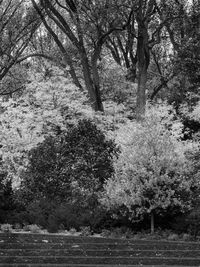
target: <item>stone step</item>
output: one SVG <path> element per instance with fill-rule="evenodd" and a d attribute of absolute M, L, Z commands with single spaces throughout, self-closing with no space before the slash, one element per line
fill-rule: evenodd
<path fill-rule="evenodd" d="M 170 265 L 199 266 L 200 262 L 200 257 L 197 258 L 189 257 L 180 258 L 176 257 L 143 257 L 145 256 L 139 257 L 88 257 L 90 256 L 82 257 L 74 257 L 66 256 L 68 257 L 44 256 L 18 256 L 13 257 L 9 256 L 10 257 L 1 256 L 0 259 L 1 264 L 64 264 L 68 265 L 79 264 L 84 264 L 90 266 L 90 264 L 97 265 L 101 264 L 110 266 L 111 265 L 160 265 L 158 266 L 165 265 Z"/>
<path fill-rule="evenodd" d="M 87 266 L 92 267 L 140 267 L 137 265 L 109 265 L 104 265 L 100 264 L 96 265 L 90 264 L 92 265 L 84 264 L 75 264 L 71 265 L 67 264 L 0 264 L 0 267 L 89 267 Z M 188 267 L 185 265 L 167 265 L 167 267 Z M 154 265 L 145 265 L 145 267 L 157 267 Z M 166 265 L 159 265 L 159 267 L 166 267 Z M 196 267 L 194 266 L 189 266 L 192 267 Z"/>
<path fill-rule="evenodd" d="M 112 264 L 107 265 L 97 264 L 99 265 L 94 264 L 96 265 L 90 264 L 91 265 L 85 264 L 75 264 L 71 265 L 67 264 L 0 264 L 0 267 L 89 267 L 87 266 L 92 267 L 138 267 L 138 265 L 110 265 Z M 186 267 L 186 265 L 167 265 L 167 267 Z M 155 265 L 145 265 L 145 267 L 155 267 Z M 159 267 L 166 267 L 166 265 L 159 265 Z M 192 267 L 196 267 L 194 266 L 189 266 Z"/>
<path fill-rule="evenodd" d="M 96 237 L 88 236 L 88 237 L 60 235 L 58 234 L 40 234 L 22 233 L 0 233 L 0 240 L 4 240 L 11 243 L 12 242 L 21 241 L 19 240 L 23 239 L 23 241 L 28 243 L 37 242 L 42 242 L 40 241 L 48 237 L 49 243 L 58 241 L 63 243 L 68 242 L 72 243 L 76 242 L 80 243 L 85 242 L 102 243 L 106 242 L 113 243 L 118 242 L 122 243 L 126 243 L 128 241 L 125 239 L 119 239 L 121 238 L 116 239 L 110 238 Z"/>
<path fill-rule="evenodd" d="M 146 266 L 200 266 L 200 243 L 192 242 L 182 242 L 156 241 L 116 239 L 93 237 L 80 237 L 55 235 L 25 234 L 0 234 L 0 267 L 65 267 L 111 267 Z"/>
<path fill-rule="evenodd" d="M 156 250 L 192 250 L 196 251 L 200 250 L 199 245 L 199 244 L 193 245 L 195 244 L 180 243 L 182 244 L 170 242 L 172 243 L 163 243 L 162 241 L 155 243 L 150 244 L 148 243 L 138 243 L 136 242 L 135 244 L 127 242 L 123 244 L 119 243 L 82 243 L 49 243 L 47 239 L 46 239 L 41 243 L 38 242 L 34 243 L 23 243 L 23 241 L 19 241 L 14 243 L 2 242 L 0 240 L 0 249 L 16 249 L 14 248 L 23 249 L 39 249 L 37 248 L 46 249 L 66 249 L 71 250 L 75 249 L 92 250 L 112 249 L 125 250 L 149 250 L 147 249 Z"/>
<path fill-rule="evenodd" d="M 104 249 L 100 250 L 84 250 L 76 249 L 72 250 L 60 249 L 8 249 L 2 249 L 4 250 L 0 250 L 0 256 L 7 256 L 5 257 L 12 256 L 34 256 L 32 257 L 40 256 L 44 257 L 49 256 L 62 257 L 60 256 L 87 257 L 85 256 L 92 257 L 139 257 L 143 256 L 148 257 L 175 257 L 179 258 L 190 257 L 196 258 L 200 257 L 200 250 L 195 250 L 197 251 L 191 250 L 118 250 L 120 249 L 114 250 L 108 250 Z"/>
<path fill-rule="evenodd" d="M 97 243 L 95 244 L 101 243 L 128 244 L 144 244 L 155 245 L 159 243 L 161 243 L 165 245 L 170 245 L 172 244 L 178 246 L 186 245 L 198 247 L 200 248 L 200 242 L 191 242 L 177 241 L 155 240 L 139 240 L 131 239 L 113 238 L 95 237 L 89 236 L 91 237 L 71 236 L 65 236 L 57 234 L 42 234 L 20 233 L 14 233 L 8 234 L 4 233 L 0 233 L 0 243 L 2 241 L 10 243 L 14 243 L 22 241 L 26 243 L 41 243 L 43 240 L 48 239 L 48 243 L 58 243 L 56 242 L 63 243 Z"/>

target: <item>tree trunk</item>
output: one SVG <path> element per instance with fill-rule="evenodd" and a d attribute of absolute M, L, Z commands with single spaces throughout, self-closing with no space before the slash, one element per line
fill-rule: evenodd
<path fill-rule="evenodd" d="M 154 214 L 152 211 L 151 216 L 151 234 L 154 234 L 155 225 L 154 218 Z"/>
<path fill-rule="evenodd" d="M 138 76 L 138 83 L 137 94 L 136 111 L 136 117 L 138 121 L 142 120 L 143 119 L 145 115 L 146 101 L 146 88 L 147 76 L 147 72 L 146 68 L 142 68 Z"/>
<path fill-rule="evenodd" d="M 137 19 L 138 27 L 137 51 L 137 53 L 136 51 L 138 66 L 138 87 L 137 91 L 136 108 L 136 117 L 138 121 L 142 120 L 143 119 L 145 115 L 146 101 L 146 90 L 147 74 L 147 70 L 149 65 L 150 57 L 150 53 L 148 45 L 148 38 L 149 40 L 148 31 L 148 21 L 145 17 L 143 10 L 143 4 L 142 6 L 143 1 L 141 1 L 139 5 L 139 7 L 136 18 Z"/>
<path fill-rule="evenodd" d="M 95 92 L 98 109 L 100 111 L 104 111 L 102 101 L 101 99 L 100 84 L 99 74 L 97 64 L 101 50 L 101 46 L 99 46 L 95 51 L 91 59 L 91 65 L 93 81 Z"/>
<path fill-rule="evenodd" d="M 69 66 L 69 72 L 72 79 L 75 85 L 82 91 L 83 91 L 83 88 L 80 82 L 79 81 L 74 68 L 73 63 L 70 57 L 67 53 L 64 53 L 63 56 L 64 63 L 66 64 L 66 67 Z"/>
<path fill-rule="evenodd" d="M 145 115 L 146 101 L 146 91 L 147 73 L 148 65 L 149 67 L 150 56 L 148 44 L 148 36 L 147 27 L 141 18 L 139 19 L 138 20 L 138 31 L 137 52 L 138 72 L 138 87 L 137 91 L 136 110 L 136 117 L 138 121 L 143 119 Z"/>
<path fill-rule="evenodd" d="M 78 49 L 81 57 L 81 61 L 83 72 L 84 79 L 86 88 L 88 91 L 91 103 L 92 108 L 96 111 L 100 111 L 102 112 L 104 111 L 100 93 L 100 89 L 99 82 L 95 82 L 94 76 L 92 76 L 91 70 L 88 57 L 84 44 L 84 37 L 83 39 L 84 33 L 82 29 L 80 20 L 78 14 L 76 14 L 76 24 L 79 41 Z M 96 69 L 97 74 L 98 74 L 98 70 Z M 98 75 L 97 78 L 98 80 Z"/>
<path fill-rule="evenodd" d="M 100 88 L 98 80 L 98 77 L 96 77 L 93 72 L 93 80 L 92 77 L 89 64 L 87 57 L 88 56 L 84 53 L 82 53 L 81 58 L 81 59 L 83 70 L 84 79 L 87 90 L 88 90 L 91 103 L 92 107 L 95 111 L 99 111 L 103 112 L 104 111 L 100 93 Z M 95 81 L 95 76 L 96 78 L 96 80 Z M 98 74 L 98 71 L 97 72 Z"/>

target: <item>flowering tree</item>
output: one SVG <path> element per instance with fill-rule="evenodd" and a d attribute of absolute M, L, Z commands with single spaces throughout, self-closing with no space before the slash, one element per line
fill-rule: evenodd
<path fill-rule="evenodd" d="M 46 137 L 50 135 L 55 135 L 60 130 L 66 130 L 69 124 L 90 113 L 90 110 L 86 103 L 87 97 L 83 94 L 66 78 L 62 76 L 58 69 L 54 70 L 55 75 L 46 80 L 37 72 L 34 76 L 31 72 L 29 77 L 30 83 L 26 85 L 26 89 L 22 96 L 15 99 L 13 98 L 8 101 L 1 100 L 1 109 L 0 120 L 1 128 L 0 132 L 1 154 L 4 164 L 6 164 L 9 170 L 9 174 L 17 180 L 19 172 L 28 164 L 26 156 L 26 152 L 37 146 L 39 143 L 43 142 Z"/>
<path fill-rule="evenodd" d="M 192 189 L 194 182 L 186 173 L 187 167 L 187 161 L 184 155 L 184 151 L 190 148 L 191 144 L 179 141 L 182 134 L 182 125 L 180 121 L 174 119 L 173 108 L 162 105 L 158 108 L 150 108 L 145 119 L 141 124 L 132 122 L 122 128 L 118 135 L 118 141 L 121 145 L 122 152 L 119 158 L 116 162 L 116 167 L 115 174 L 105 185 L 105 191 L 100 201 L 109 209 L 124 207 L 125 206 L 128 210 L 132 221 L 140 219 L 146 214 L 150 214 L 151 218 L 151 232 L 154 232 L 154 216 L 164 213 L 167 209 L 174 208 L 183 212 L 191 208 L 191 201 Z"/>

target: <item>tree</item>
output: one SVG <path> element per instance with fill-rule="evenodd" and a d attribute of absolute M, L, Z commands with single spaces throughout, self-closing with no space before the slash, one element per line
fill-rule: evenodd
<path fill-rule="evenodd" d="M 160 83 L 155 89 L 151 96 L 151 100 L 157 95 L 162 88 L 166 88 L 167 90 L 166 94 L 170 103 L 174 102 L 178 108 L 182 102 L 189 101 L 187 96 L 198 92 L 199 54 L 198 46 L 199 42 L 199 5 L 198 1 L 186 1 L 183 0 L 179 1 L 161 1 L 159 6 L 157 6 L 157 11 L 160 19 L 164 27 L 164 31 L 162 31 L 161 42 L 162 46 L 159 50 L 164 50 L 166 57 L 168 66 L 163 65 L 163 56 L 159 57 L 158 46 L 153 49 L 153 54 L 158 70 L 158 74 L 160 77 Z"/>
<path fill-rule="evenodd" d="M 107 140 L 104 134 L 89 120 L 80 120 L 77 125 L 72 126 L 66 133 L 62 133 L 54 137 L 51 136 L 45 139 L 43 143 L 30 150 L 28 158 L 29 162 L 28 166 L 22 177 L 21 189 L 31 201 L 37 199 L 43 198 L 51 201 L 55 200 L 62 201 L 66 201 L 70 203 L 77 200 L 81 196 L 83 197 L 84 205 L 87 205 L 87 199 L 93 198 L 96 199 L 97 192 L 102 190 L 103 184 L 113 173 L 113 167 L 112 160 L 113 156 L 117 154 L 118 150 L 115 144 L 112 140 Z"/>
<path fill-rule="evenodd" d="M 156 110 L 148 110 L 148 115 L 146 119 L 142 124 L 134 123 L 122 129 L 119 136 L 122 147 L 122 152 L 119 158 L 116 162 L 116 166 L 115 175 L 106 182 L 105 189 L 105 193 L 100 201 L 109 209 L 119 209 L 125 206 L 128 211 L 130 220 L 141 220 L 145 214 L 149 214 L 151 218 L 151 231 L 153 234 L 154 228 L 154 216 L 166 213 L 169 209 L 176 212 L 179 211 L 184 212 L 192 208 L 192 190 L 196 181 L 191 178 L 187 172 L 188 167 L 184 152 L 186 144 L 182 144 L 179 139 L 182 131 L 182 124 L 178 121 L 174 121 L 172 109 L 165 106 Z M 125 209 L 121 209 L 122 215 Z"/>
<path fill-rule="evenodd" d="M 17 63 L 23 56 L 34 33 L 40 25 L 40 21 L 36 13 L 33 8 L 26 8 L 26 0 L 10 0 L 6 1 L 4 0 L 0 2 L 0 35 L 1 33 L 0 42 L 0 95 L 12 95 L 12 93 L 18 90 L 22 89 L 24 79 L 19 78 L 14 67 Z M 18 81 L 21 79 L 21 82 Z M 15 83 L 12 81 L 15 80 Z"/>
<path fill-rule="evenodd" d="M 1 108 L 0 121 L 1 125 L 0 136 L 1 149 L 0 150 L 4 164 L 6 165 L 9 176 L 13 178 L 13 183 L 18 184 L 19 174 L 27 166 L 27 152 L 38 145 L 39 143 L 43 142 L 46 137 L 50 135 L 55 135 L 61 131 L 65 130 L 72 124 L 76 122 L 79 118 L 90 117 L 91 112 L 87 103 L 87 98 L 84 94 L 80 93 L 76 86 L 69 80 L 62 76 L 62 71 L 55 67 L 52 75 L 49 79 L 44 79 L 42 73 L 33 73 L 31 70 L 28 76 L 29 81 L 21 96 L 7 101 L 1 100 Z"/>
<path fill-rule="evenodd" d="M 8 179 L 7 178 L 7 172 L 4 168 L 1 161 L 0 176 L 0 211 L 1 213 L 0 222 L 3 223 L 7 220 L 10 214 L 9 214 L 14 207 L 14 201 L 12 185 L 12 181 Z"/>
<path fill-rule="evenodd" d="M 106 40 L 107 48 L 110 50 L 113 57 L 116 62 L 121 65 L 122 64 L 128 68 L 128 72 L 127 77 L 131 78 L 133 81 L 137 78 L 138 87 L 137 88 L 136 113 L 137 119 L 140 120 L 145 116 L 145 111 L 147 96 L 146 92 L 147 82 L 148 70 L 151 60 L 151 52 L 154 47 L 160 43 L 164 37 L 163 32 L 165 23 L 173 21 L 175 16 L 168 15 L 162 20 L 159 17 L 159 11 L 163 1 L 148 0 L 150 1 L 132 1 L 132 11 L 130 22 L 125 31 L 121 32 L 115 32 Z M 167 84 L 167 80 L 162 78 L 162 86 Z M 154 95 L 160 90 L 161 86 L 155 90 Z M 122 14 L 126 17 L 126 11 Z"/>
<path fill-rule="evenodd" d="M 111 12 L 124 8 L 120 0 L 116 8 L 116 3 L 112 2 L 109 5 L 107 1 L 71 1 L 56 1 L 52 3 L 49 1 L 41 1 L 39 6 L 36 1 L 32 0 L 33 5 L 39 14 L 47 31 L 50 33 L 61 51 L 65 60 L 69 66 L 72 74 L 73 68 L 72 60 L 59 37 L 47 21 L 46 16 L 52 20 L 77 51 L 80 59 L 80 63 L 82 67 L 83 74 L 85 85 L 89 94 L 92 107 L 97 111 L 103 111 L 103 106 L 101 98 L 99 78 L 98 67 L 98 61 L 100 58 L 102 47 L 109 35 L 114 31 L 124 30 L 129 23 L 130 19 L 128 19 L 123 25 L 119 20 L 117 16 L 115 17 Z M 75 80 L 75 70 L 73 74 Z"/>

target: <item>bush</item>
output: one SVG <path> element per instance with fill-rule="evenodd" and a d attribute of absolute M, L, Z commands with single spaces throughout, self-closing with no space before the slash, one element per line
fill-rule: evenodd
<path fill-rule="evenodd" d="M 185 218 L 187 226 L 187 232 L 195 238 L 199 235 L 200 235 L 200 208 L 197 208 L 195 209 L 189 213 L 187 217 Z"/>
<path fill-rule="evenodd" d="M 48 221 L 47 230 L 49 233 L 57 233 L 59 229 L 59 225 L 58 220 L 54 215 L 49 215 Z"/>
<path fill-rule="evenodd" d="M 41 233 L 41 229 L 40 226 L 39 226 L 35 224 L 30 224 L 32 225 L 25 225 L 23 228 L 24 231 L 28 231 L 29 232 L 30 231 L 32 233 Z"/>
<path fill-rule="evenodd" d="M 172 241 L 176 241 L 180 239 L 179 238 L 178 234 L 172 233 L 174 234 L 170 234 L 168 237 L 168 240 Z"/>
<path fill-rule="evenodd" d="M 118 149 L 112 140 L 107 140 L 103 132 L 93 123 L 89 120 L 81 120 L 78 124 L 73 126 L 67 133 L 63 133 L 55 137 L 50 136 L 41 144 L 37 147 L 31 150 L 28 157 L 29 159 L 29 165 L 26 172 L 23 174 L 21 188 L 21 198 L 25 199 L 29 202 L 41 198 L 45 198 L 49 200 L 55 200 L 63 201 L 70 198 L 73 199 L 82 196 L 84 201 L 84 206 L 86 203 L 86 197 L 93 198 L 97 198 L 95 193 L 102 189 L 104 181 L 110 177 L 114 171 L 113 162 L 112 157 L 118 154 Z"/>
<path fill-rule="evenodd" d="M 192 236 L 189 234 L 186 233 L 182 235 L 182 240 L 185 241 L 189 241 L 193 240 Z"/>
<path fill-rule="evenodd" d="M 17 195 L 22 204 L 26 207 L 27 222 L 30 224 L 38 224 L 52 232 L 58 232 L 60 223 L 67 229 L 74 227 L 78 229 L 82 226 L 90 226 L 92 230 L 100 228 L 107 216 L 106 212 L 99 206 L 98 199 L 98 193 L 102 191 L 105 180 L 109 178 L 114 171 L 113 162 L 113 158 L 118 152 L 118 148 L 112 140 L 107 140 L 103 132 L 97 128 L 95 124 L 88 120 L 82 120 L 76 125 L 72 126 L 67 133 L 62 133 L 56 136 L 50 136 L 42 143 L 35 148 L 31 150 L 28 156 L 29 160 L 29 165 L 26 172 L 22 176 L 22 183 Z"/>
<path fill-rule="evenodd" d="M 13 227 L 16 232 L 20 232 L 22 228 L 21 224 L 19 223 L 15 223 L 14 226 L 15 227 Z"/>
<path fill-rule="evenodd" d="M 77 233 L 77 230 L 74 228 L 70 228 L 69 231 L 69 233 L 73 235 Z"/>
<path fill-rule="evenodd" d="M 196 239 L 199 234 L 200 236 L 200 208 L 196 207 L 198 208 L 195 208 L 190 212 L 184 215 L 178 217 L 172 225 L 172 227 L 178 234 L 186 233 L 190 235 L 194 238 Z"/>
<path fill-rule="evenodd" d="M 110 237 L 111 235 L 111 230 L 105 229 L 104 228 L 101 232 L 101 236 L 104 237 Z"/>
<path fill-rule="evenodd" d="M 105 190 L 100 201 L 108 210 L 127 216 L 131 222 L 142 220 L 148 216 L 151 223 L 151 229 L 154 229 L 154 220 L 157 224 L 157 218 L 165 216 L 170 209 L 175 214 L 190 210 L 193 205 L 194 190 L 194 186 L 198 185 L 198 181 L 191 176 L 189 172 L 190 168 L 190 163 L 185 157 L 186 148 L 189 149 L 190 144 L 182 143 L 180 139 L 182 135 L 182 125 L 180 121 L 173 118 L 173 108 L 164 105 L 158 108 L 152 107 L 149 109 L 145 119 L 141 123 L 133 121 L 121 128 L 116 138 L 121 144 L 121 153 L 115 164 L 115 174 L 107 180 L 104 186 Z"/>
<path fill-rule="evenodd" d="M 13 231 L 12 225 L 8 224 L 2 224 L 1 227 L 1 231 L 7 233 L 9 233 Z"/>
<path fill-rule="evenodd" d="M 81 235 L 82 236 L 90 236 L 92 233 L 90 226 L 82 226 L 80 227 Z"/>
<path fill-rule="evenodd" d="M 1 213 L 0 219 L 0 223 L 4 223 L 9 221 L 12 213 L 15 208 L 13 193 L 12 185 L 12 181 L 7 179 L 6 177 L 7 175 L 8 174 L 1 169 L 4 167 L 0 166 L 0 215 Z"/>
<path fill-rule="evenodd" d="M 50 232 L 57 232 L 60 230 L 66 229 L 75 228 L 79 230 L 81 226 L 89 226 L 92 232 L 99 232 L 103 228 L 109 227 L 113 225 L 113 220 L 108 212 L 104 210 L 101 206 L 97 206 L 94 208 L 88 206 L 84 207 L 80 205 L 78 201 L 73 203 L 64 202 L 62 203 L 48 200 L 44 198 L 45 199 L 39 199 L 29 204 L 26 208 L 26 212 L 22 212 L 16 215 L 13 221 L 14 223 L 18 222 L 22 225 L 29 224 L 33 224 L 40 225 L 41 227 L 46 229 Z"/>

